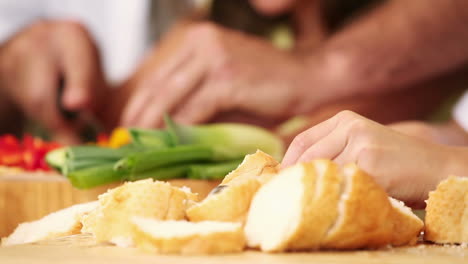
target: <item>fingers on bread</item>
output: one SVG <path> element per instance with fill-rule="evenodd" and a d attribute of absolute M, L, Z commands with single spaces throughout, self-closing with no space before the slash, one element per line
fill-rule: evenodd
<path fill-rule="evenodd" d="M 468 178 L 453 177 L 453 176 L 439 184 L 436 190 L 429 193 L 429 197 L 427 203 L 425 221 L 426 223 L 424 235 L 425 239 L 437 243 L 468 243 Z"/>

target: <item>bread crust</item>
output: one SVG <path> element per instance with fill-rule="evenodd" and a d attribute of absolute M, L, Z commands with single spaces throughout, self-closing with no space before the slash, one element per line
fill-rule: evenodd
<path fill-rule="evenodd" d="M 38 241 L 78 234 L 81 232 L 82 225 L 81 222 L 81 218 L 93 210 L 98 206 L 98 201 L 80 204 L 79 204 L 66 208 L 50 214 L 38 220 L 31 222 L 22 223 L 7 237 L 2 239 L 1 244 L 3 246 L 36 242 Z M 65 226 L 59 226 L 64 223 L 69 223 Z M 60 220 L 60 224 L 56 222 Z"/>
<path fill-rule="evenodd" d="M 308 249 L 318 249 L 328 230 L 334 222 L 338 215 L 337 205 L 341 195 L 341 186 L 342 178 L 338 170 L 338 166 L 329 160 L 316 160 L 311 162 L 307 169 L 308 176 L 303 177 L 303 182 L 305 190 L 305 195 L 303 198 L 303 209 L 301 222 L 299 226 L 286 248 L 295 250 Z M 323 176 L 318 174 L 317 166 L 324 166 Z M 314 178 L 310 176 L 314 174 Z"/>
<path fill-rule="evenodd" d="M 246 178 L 240 178 L 231 180 L 229 185 L 218 193 L 214 195 L 209 196 L 202 202 L 192 206 L 187 211 L 187 216 L 189 220 L 194 222 L 210 220 L 215 221 L 240 222 L 244 222 L 249 209 L 252 198 L 260 186 L 260 183 L 256 177 L 250 177 Z"/>
<path fill-rule="evenodd" d="M 418 238 L 421 233 L 424 227 L 423 221 L 417 216 L 408 208 L 405 206 L 403 202 L 391 198 L 389 199 L 394 201 L 391 203 L 393 208 L 392 212 L 393 222 L 393 239 L 391 244 L 395 246 L 410 245 L 416 244 Z M 406 207 L 406 210 L 403 211 L 392 204 L 400 204 L 400 207 Z"/>
<path fill-rule="evenodd" d="M 374 248 L 383 246 L 391 243 L 393 236 L 392 208 L 388 200 L 388 197 L 384 190 L 367 174 L 361 170 L 354 164 L 348 164 L 343 169 L 343 173 L 346 182 L 345 189 L 340 202 L 342 205 L 338 204 L 338 208 L 340 215 L 337 221 L 327 235 L 322 244 L 322 248 L 341 249 Z"/>
<path fill-rule="evenodd" d="M 454 177 L 453 176 L 441 182 L 437 187 L 436 190 L 429 193 L 429 197 L 427 201 L 424 238 L 426 240 L 438 243 L 468 243 L 468 181 L 466 178 Z"/>
<path fill-rule="evenodd" d="M 260 176 L 265 173 L 270 174 L 274 174 L 278 172 L 278 168 L 279 164 L 273 157 L 257 149 L 256 153 L 252 154 L 246 155 L 242 163 L 235 170 L 231 172 L 227 175 L 225 177 L 221 183 L 221 185 L 226 185 L 234 179 L 240 177 Z"/>
<path fill-rule="evenodd" d="M 175 254 L 190 255 L 213 254 L 233 253 L 240 252 L 245 248 L 245 238 L 240 224 L 236 230 L 232 231 L 219 231 L 208 233 L 202 233 L 170 238 L 156 237 L 151 234 L 146 232 L 134 224 L 133 224 L 136 246 L 148 252 L 162 254 Z"/>
<path fill-rule="evenodd" d="M 260 247 L 263 251 L 274 252 L 289 250 L 342 249 L 376 248 L 388 245 L 402 245 L 413 243 L 417 238 L 423 226 L 423 222 L 413 214 L 410 209 L 397 202 L 393 205 L 386 193 L 372 178 L 354 164 L 350 164 L 341 169 L 331 161 L 318 160 L 308 163 L 298 164 L 281 172 L 275 179 L 261 187 L 254 198 L 251 210 L 246 226 L 246 233 L 249 246 Z M 298 208 L 288 212 L 294 218 L 281 220 L 276 228 L 270 224 L 271 231 L 262 229 L 262 219 L 267 217 L 262 215 L 271 213 L 270 218 L 281 217 L 281 212 L 268 209 L 268 195 L 280 198 L 292 193 L 300 193 L 300 199 L 287 200 L 292 204 L 283 204 L 291 208 Z M 298 184 L 291 185 L 289 189 L 281 188 L 288 178 L 302 181 Z M 272 237 L 265 232 L 277 232 Z M 293 228 L 292 232 L 287 230 Z"/>
<path fill-rule="evenodd" d="M 155 183 L 152 179 L 126 183 L 119 187 L 113 189 L 104 194 L 99 196 L 100 205 L 98 208 L 82 219 L 83 227 L 82 232 L 93 234 L 97 242 L 108 241 L 125 246 L 131 246 L 133 242 L 133 233 L 130 222 L 131 217 L 135 216 L 148 217 L 160 220 L 180 220 L 185 219 L 185 211 L 189 200 L 194 198 L 192 194 L 179 188 L 171 186 L 169 183 L 156 181 Z"/>
<path fill-rule="evenodd" d="M 244 222 L 249 209 L 252 198 L 260 186 L 270 180 L 275 175 L 278 170 L 279 163 L 270 156 L 259 150 L 256 153 L 247 155 L 242 163 L 238 167 L 224 178 L 220 185 L 226 186 L 218 193 L 210 195 L 201 202 L 190 207 L 187 211 L 187 215 L 189 220 L 193 222 L 210 220 L 215 221 Z"/>

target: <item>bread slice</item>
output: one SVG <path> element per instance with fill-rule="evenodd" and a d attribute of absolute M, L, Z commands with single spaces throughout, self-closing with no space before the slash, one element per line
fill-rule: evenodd
<path fill-rule="evenodd" d="M 389 197 L 389 200 L 392 206 L 393 210 L 393 239 L 391 244 L 395 246 L 406 245 L 411 245 L 416 244 L 419 236 L 424 228 L 424 224 L 422 220 L 412 212 L 412 210 L 403 203 L 403 202 L 393 198 Z"/>
<path fill-rule="evenodd" d="M 259 176 L 263 174 L 274 174 L 278 172 L 279 163 L 271 156 L 257 149 L 256 153 L 252 154 L 246 155 L 242 163 L 233 171 L 226 175 L 220 185 L 227 185 L 231 181 L 236 178 L 243 177 L 255 176 Z"/>
<path fill-rule="evenodd" d="M 452 176 L 440 183 L 435 191 L 430 192 L 427 202 L 425 221 L 426 226 L 425 227 L 424 237 L 426 240 L 438 243 L 468 243 L 468 178 L 456 177 Z"/>
<path fill-rule="evenodd" d="M 361 170 L 354 164 L 349 164 L 343 168 L 344 186 L 344 191 L 338 204 L 339 215 L 335 223 L 328 232 L 323 242 L 322 247 L 336 249 L 352 249 L 365 247 L 370 248 L 380 247 L 391 243 L 393 235 L 392 207 L 384 190 L 379 186 L 375 182 L 372 178 Z"/>
<path fill-rule="evenodd" d="M 219 186 L 215 188 L 211 194 L 201 202 L 191 207 L 187 211 L 187 216 L 190 221 L 205 221 L 209 220 L 214 221 L 244 222 L 253 196 L 261 185 L 263 183 L 268 181 L 278 170 L 279 163 L 270 156 L 258 150 L 255 154 L 247 155 L 242 163 L 238 167 L 238 168 L 227 175 Z"/>
<path fill-rule="evenodd" d="M 336 165 L 329 161 L 323 160 L 319 160 L 309 163 L 303 163 L 283 170 L 274 178 L 260 189 L 253 199 L 246 223 L 245 230 L 248 246 L 256 248 L 260 247 L 263 251 L 272 252 L 283 251 L 289 249 L 317 249 L 320 245 L 321 240 L 337 216 L 336 204 L 337 204 L 341 193 L 340 184 L 341 179 L 338 175 Z"/>
<path fill-rule="evenodd" d="M 245 245 L 245 239 L 243 233 L 241 223 L 217 222 L 205 221 L 196 223 L 184 221 L 159 221 L 152 219 L 138 217 L 134 217 L 132 222 L 135 232 L 135 242 L 138 247 L 150 252 L 154 252 L 164 254 L 215 254 L 241 252 Z"/>
<path fill-rule="evenodd" d="M 76 234 L 80 233 L 82 225 L 80 221 L 82 217 L 93 210 L 98 207 L 98 201 L 80 204 L 79 204 L 66 208 L 50 214 L 38 220 L 31 222 L 23 223 L 18 226 L 10 236 L 2 240 L 2 246 L 8 246 L 12 245 L 37 242 L 38 241 Z"/>
<path fill-rule="evenodd" d="M 196 199 L 190 191 L 175 187 L 165 182 L 154 181 L 150 179 L 138 181 L 126 183 L 99 196 L 99 200 L 100 206 L 83 219 L 83 227 L 82 232 L 93 234 L 97 242 L 108 241 L 120 246 L 126 247 L 133 245 L 133 233 L 130 221 L 131 217 L 136 216 L 148 217 L 161 220 L 178 220 L 185 219 L 185 211 L 190 200 Z"/>
<path fill-rule="evenodd" d="M 352 164 L 346 166 L 341 170 L 330 161 L 318 160 L 308 163 L 298 164 L 282 171 L 274 178 L 260 189 L 253 199 L 246 223 L 245 232 L 248 246 L 261 248 L 261 250 L 269 252 L 304 249 L 342 249 L 373 248 L 391 244 L 401 245 L 414 241 L 422 227 L 422 222 L 407 208 L 398 203 L 394 207 L 383 189 L 375 183 L 371 177 Z"/>
<path fill-rule="evenodd" d="M 376 248 L 388 245 L 392 245 L 397 246 L 415 243 L 424 226 L 423 222 L 407 207 L 400 201 L 389 197 L 383 189 L 374 181 L 372 177 L 361 170 L 354 164 L 349 164 L 342 169 L 345 180 L 344 191 L 338 204 L 339 216 L 334 225 L 329 231 L 325 239 L 322 244 L 322 248 L 339 249 Z"/>

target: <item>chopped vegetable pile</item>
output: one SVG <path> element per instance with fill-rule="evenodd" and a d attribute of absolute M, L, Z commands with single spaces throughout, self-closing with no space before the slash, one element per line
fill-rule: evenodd
<path fill-rule="evenodd" d="M 166 117 L 166 129 L 156 130 L 133 129 L 123 130 L 113 134 L 109 140 L 101 140 L 100 146 L 85 145 L 60 148 L 50 152 L 46 158 L 49 165 L 59 171 L 70 180 L 75 187 L 84 189 L 118 181 L 133 181 L 148 178 L 160 180 L 166 180 L 174 178 L 211 179 L 220 179 L 239 165 L 245 155 L 252 153 L 259 149 L 279 159 L 283 154 L 284 148 L 282 140 L 266 130 L 253 126 L 237 124 L 217 124 L 193 126 L 185 126 L 174 123 L 170 118 Z"/>
<path fill-rule="evenodd" d="M 9 134 L 0 136 L 0 166 L 16 167 L 24 169 L 28 171 L 42 170 L 46 171 L 50 169 L 44 158 L 46 154 L 50 151 L 61 147 L 61 145 L 55 142 L 47 142 L 39 138 L 34 137 L 28 134 L 24 135 L 22 139 L 19 139 L 12 135 Z"/>

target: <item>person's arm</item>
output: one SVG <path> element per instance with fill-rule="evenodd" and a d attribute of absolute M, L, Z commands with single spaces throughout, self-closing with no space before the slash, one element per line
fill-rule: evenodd
<path fill-rule="evenodd" d="M 155 127 L 161 124 L 163 113 L 170 113 L 178 122 L 189 123 L 209 122 L 219 113 L 233 111 L 243 111 L 262 118 L 279 122 L 298 114 L 311 113 L 326 104 L 361 94 L 381 94 L 425 81 L 458 67 L 468 58 L 468 50 L 464 48 L 468 41 L 468 37 L 463 27 L 468 20 L 468 13 L 457 13 L 457 9 L 463 9 L 467 4 L 462 0 L 452 0 L 435 3 L 429 7 L 426 2 L 394 0 L 385 3 L 337 33 L 316 49 L 298 53 L 279 50 L 266 41 L 208 23 L 194 23 L 184 33 L 173 54 L 165 61 L 158 61 L 158 67 L 148 70 L 127 102 L 120 121 L 123 126 Z"/>
<path fill-rule="evenodd" d="M 330 92 L 316 98 L 312 98 L 309 102 L 326 101 L 333 98 L 346 96 L 358 93 L 378 93 L 389 90 L 402 88 L 427 79 L 446 73 L 459 67 L 468 61 L 468 32 L 465 27 L 468 23 L 468 2 L 463 0 L 431 1 L 418 1 L 392 0 L 384 3 L 349 25 L 326 41 L 319 52 L 311 55 L 307 59 L 310 69 L 309 83 L 321 83 Z"/>

